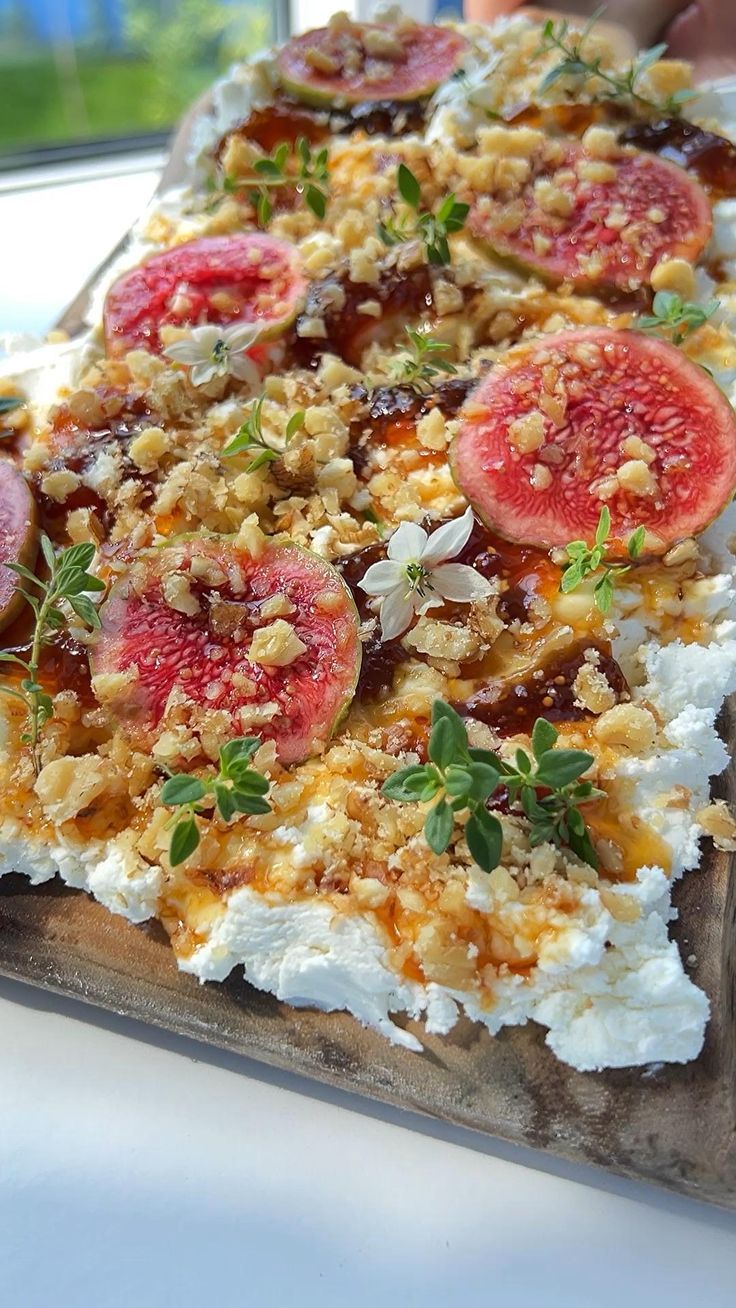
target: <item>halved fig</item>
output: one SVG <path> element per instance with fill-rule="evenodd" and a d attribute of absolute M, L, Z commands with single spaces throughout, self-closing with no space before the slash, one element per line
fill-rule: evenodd
<path fill-rule="evenodd" d="M 266 543 L 256 555 L 236 543 L 234 537 L 184 537 L 166 546 L 141 552 L 114 586 L 100 612 L 102 626 L 90 659 L 97 693 L 138 748 L 148 749 L 162 731 L 181 724 L 194 736 L 222 729 L 222 710 L 235 735 L 253 734 L 275 742 L 280 760 L 289 765 L 317 752 L 332 733 L 353 697 L 361 662 L 358 614 L 347 586 L 329 563 L 293 543 Z"/>
<path fill-rule="evenodd" d="M 109 355 L 120 355 L 140 345 L 156 353 L 161 349 L 160 329 L 164 324 L 180 327 L 206 324 L 258 323 L 264 338 L 280 336 L 299 311 L 307 288 L 296 249 L 287 243 L 258 231 L 197 239 L 152 256 L 142 264 L 123 274 L 108 291 L 104 308 L 104 332 Z"/>
<path fill-rule="evenodd" d="M 8 626 L 16 616 L 23 602 L 17 591 L 18 577 L 6 564 L 17 563 L 31 569 L 35 561 L 38 540 L 36 503 L 25 479 L 9 460 L 0 460 L 0 631 Z"/>
<path fill-rule="evenodd" d="M 729 501 L 736 487 L 736 415 L 723 394 L 705 372 L 668 343 L 634 332 L 592 327 L 542 338 L 511 348 L 470 397 L 450 458 L 456 482 L 484 521 L 506 538 L 549 549 L 582 538 L 592 544 L 602 505 L 607 504 L 612 518 L 610 553 L 622 553 L 629 535 L 641 524 L 647 529 L 646 552 L 660 555 L 675 541 L 701 532 Z"/>
<path fill-rule="evenodd" d="M 429 95 L 456 71 L 468 47 L 466 39 L 452 29 L 420 24 L 392 27 L 377 24 L 353 23 L 346 20 L 293 37 L 279 51 L 275 62 L 282 87 L 304 103 L 347 105 L 376 101 L 412 101 Z"/>
<path fill-rule="evenodd" d="M 696 181 L 675 165 L 653 156 L 631 151 L 607 160 L 593 159 L 581 143 L 547 140 L 529 161 L 530 169 L 527 180 L 509 195 L 506 190 L 474 199 L 468 223 L 470 233 L 494 254 L 537 274 L 543 281 L 555 285 L 565 281 L 581 289 L 599 287 L 630 293 L 647 284 L 655 264 L 665 256 L 696 261 L 711 235 L 712 217 L 709 199 Z"/>

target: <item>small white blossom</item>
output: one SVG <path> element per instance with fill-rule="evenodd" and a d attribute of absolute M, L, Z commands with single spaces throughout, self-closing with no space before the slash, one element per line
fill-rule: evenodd
<path fill-rule="evenodd" d="M 406 522 L 400 525 L 388 542 L 387 559 L 370 566 L 359 584 L 368 595 L 379 598 L 382 639 L 389 640 L 401 635 L 409 626 L 415 613 L 422 614 L 446 600 L 467 603 L 488 596 L 492 589 L 490 583 L 470 566 L 447 562 L 459 554 L 467 543 L 473 528 L 473 511 L 469 507 L 462 516 L 436 529 L 430 536 L 417 524 Z"/>
<path fill-rule="evenodd" d="M 244 352 L 254 344 L 259 336 L 259 326 L 253 323 L 235 323 L 230 325 L 208 324 L 193 328 L 187 336 L 165 347 L 163 352 L 170 360 L 190 366 L 190 380 L 194 386 L 206 385 L 215 378 L 229 375 L 247 382 L 254 390 L 260 383 L 260 374 L 252 359 Z"/>

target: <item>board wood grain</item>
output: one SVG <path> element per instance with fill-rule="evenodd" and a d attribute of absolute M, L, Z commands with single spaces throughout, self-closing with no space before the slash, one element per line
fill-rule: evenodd
<path fill-rule="evenodd" d="M 679 919 L 672 930 L 694 981 L 706 991 L 713 1006 L 704 1051 L 692 1064 L 581 1074 L 558 1062 L 544 1044 L 544 1031 L 535 1025 L 504 1030 L 496 1037 L 465 1019 L 446 1037 L 427 1037 L 419 1025 L 407 1023 L 423 1039 L 425 1051 L 421 1056 L 391 1045 L 347 1015 L 294 1009 L 244 983 L 240 969 L 225 983 L 203 985 L 178 971 L 164 932 L 156 924 L 135 927 L 109 913 L 85 895 L 51 883 L 34 888 L 17 875 L 0 879 L 0 973 L 345 1089 L 572 1160 L 590 1163 L 624 1176 L 650 1181 L 699 1199 L 736 1209 L 736 883 L 731 875 L 731 857 L 707 847 L 700 871 L 688 875 L 674 890 Z M 159 191 L 181 180 L 191 114 L 177 135 Z M 59 323 L 72 335 L 82 328 L 89 291 L 102 270 L 96 271 Z M 724 712 L 722 727 L 732 753 L 736 738 L 736 719 Z M 734 769 L 719 784 L 719 793 L 734 799 Z"/>

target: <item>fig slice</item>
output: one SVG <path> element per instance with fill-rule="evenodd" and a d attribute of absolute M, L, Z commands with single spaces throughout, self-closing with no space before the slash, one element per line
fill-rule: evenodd
<path fill-rule="evenodd" d="M 180 327 L 206 324 L 259 323 L 264 339 L 279 336 L 299 313 L 307 285 L 295 247 L 259 231 L 225 236 L 203 237 L 151 256 L 143 263 L 123 274 L 107 292 L 104 309 L 104 330 L 108 355 L 117 356 L 139 346 L 158 353 L 162 346 L 159 329 L 165 325 Z"/>
<path fill-rule="evenodd" d="M 379 101 L 413 101 L 430 95 L 438 85 L 456 72 L 468 47 L 466 39 L 452 29 L 420 24 L 397 27 L 348 21 L 303 33 L 287 41 L 276 57 L 277 72 L 284 90 L 306 104 L 344 106 Z"/>
<path fill-rule="evenodd" d="M 536 339 L 511 348 L 470 397 L 450 454 L 455 480 L 485 523 L 512 540 L 547 549 L 581 538 L 592 544 L 602 505 L 607 503 L 612 518 L 610 553 L 623 553 L 628 536 L 641 524 L 647 529 L 646 552 L 660 555 L 675 541 L 701 532 L 719 513 L 736 489 L 736 417 L 728 401 L 708 375 L 672 345 L 636 332 L 590 327 Z"/>
<path fill-rule="evenodd" d="M 358 613 L 347 587 L 331 564 L 293 543 L 266 543 L 256 556 L 230 537 L 182 537 L 172 543 L 139 553 L 115 584 L 100 612 L 101 628 L 90 657 L 95 691 L 137 748 L 149 749 L 172 722 L 196 738 L 231 727 L 233 736 L 252 734 L 275 742 L 281 763 L 293 764 L 320 750 L 349 706 L 356 687 L 361 657 Z"/>
<path fill-rule="evenodd" d="M 31 569 L 35 561 L 38 541 L 37 516 L 36 502 L 23 475 L 9 460 L 3 459 L 0 463 L 0 630 L 6 628 L 18 614 L 23 602 L 17 590 L 19 578 L 6 564 L 17 563 Z"/>
<path fill-rule="evenodd" d="M 676 165 L 651 155 L 631 151 L 605 161 L 592 158 L 581 143 L 546 141 L 529 160 L 529 175 L 517 192 L 475 197 L 468 222 L 470 233 L 493 254 L 539 276 L 545 282 L 554 286 L 566 281 L 578 289 L 604 288 L 631 293 L 648 283 L 654 266 L 664 257 L 679 257 L 695 262 L 711 236 L 712 218 L 710 203 L 701 186 Z"/>

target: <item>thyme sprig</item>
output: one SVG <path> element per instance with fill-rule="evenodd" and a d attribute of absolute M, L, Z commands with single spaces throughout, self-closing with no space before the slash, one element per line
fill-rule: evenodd
<path fill-rule="evenodd" d="M 405 329 L 409 342 L 400 356 L 392 362 L 392 368 L 396 379 L 405 384 L 418 388 L 432 385 L 437 376 L 454 374 L 457 370 L 454 364 L 443 355 L 451 348 L 447 343 L 436 340 L 408 327 Z"/>
<path fill-rule="evenodd" d="M 222 450 L 222 457 L 227 458 L 245 452 L 258 451 L 247 466 L 246 472 L 251 473 L 281 457 L 283 450 L 278 450 L 269 445 L 262 430 L 262 410 L 264 398 L 262 395 L 254 404 L 248 417 L 234 437 Z M 300 409 L 289 418 L 284 433 L 284 448 L 289 442 L 304 423 L 305 412 Z"/>
<path fill-rule="evenodd" d="M 40 665 L 43 648 L 53 639 L 54 635 L 68 625 L 68 608 L 90 629 L 98 628 L 101 621 L 89 594 L 105 590 L 104 582 L 88 572 L 95 553 L 95 546 L 90 543 L 76 544 L 56 554 L 49 538 L 42 534 L 40 542 L 41 552 L 49 573 L 46 581 L 23 565 L 11 562 L 6 564 L 21 580 L 16 589 L 34 613 L 34 627 L 30 653 L 26 660 L 11 651 L 0 651 L 0 660 L 21 668 L 24 674 L 18 688 L 0 684 L 0 692 L 23 703 L 26 709 L 26 726 L 21 736 L 22 742 L 29 745 L 36 774 L 40 771 L 39 743 L 42 730 L 53 715 L 53 700 L 40 681 Z"/>
<path fill-rule="evenodd" d="M 389 247 L 417 239 L 424 244 L 428 262 L 436 266 L 445 266 L 451 264 L 451 254 L 448 241 L 448 236 L 464 228 L 470 205 L 457 201 L 453 192 L 444 198 L 433 212 L 422 208 L 421 188 L 418 179 L 402 161 L 397 169 L 397 186 L 401 197 L 412 213 L 394 217 L 378 224 L 378 234 L 383 243 Z"/>
<path fill-rule="evenodd" d="M 600 612 L 606 614 L 610 611 L 616 582 L 630 570 L 631 564 L 616 564 L 605 561 L 605 547 L 610 534 L 611 518 L 609 508 L 604 505 L 601 510 L 595 534 L 593 547 L 588 547 L 584 540 L 571 541 L 565 548 L 569 561 L 562 575 L 560 585 L 561 592 L 568 593 L 576 589 L 586 577 L 601 570 L 601 575 L 594 588 L 594 602 Z M 645 540 L 645 527 L 639 526 L 630 536 L 627 545 L 627 554 L 633 563 L 640 556 Z"/>
<path fill-rule="evenodd" d="M 286 141 L 279 144 L 271 155 L 255 160 L 251 174 L 236 175 L 226 174 L 221 182 L 221 191 L 230 194 L 246 189 L 255 208 L 259 226 L 267 227 L 273 212 L 272 191 L 281 188 L 294 188 L 317 218 L 324 219 L 328 201 L 329 173 L 327 147 L 313 152 L 306 138 L 300 135 L 292 149 Z"/>
<path fill-rule="evenodd" d="M 173 867 L 185 861 L 198 847 L 201 837 L 198 819 L 204 813 L 203 800 L 214 798 L 214 809 L 225 822 L 230 822 L 235 814 L 264 814 L 272 810 L 266 796 L 271 788 L 267 777 L 251 766 L 250 760 L 262 742 L 258 737 L 239 737 L 231 740 L 220 749 L 218 773 L 213 777 L 204 779 L 190 774 L 173 774 L 164 782 L 160 797 L 161 803 L 177 810 L 168 823 L 172 829 L 169 851 L 169 861 Z"/>
<path fill-rule="evenodd" d="M 491 872 L 501 860 L 504 833 L 498 816 L 487 808 L 487 803 L 501 787 L 506 789 L 511 804 L 518 802 L 529 822 L 529 842 L 535 846 L 548 841 L 560 848 L 569 848 L 582 860 L 595 868 L 599 863 L 579 806 L 604 795 L 582 776 L 594 762 L 593 756 L 580 750 L 555 749 L 558 732 L 545 718 L 538 718 L 531 737 L 533 759 L 517 748 L 513 765 L 493 751 L 469 747 L 464 720 L 446 702 L 435 700 L 432 713 L 432 728 L 428 748 L 428 763 L 400 769 L 386 780 L 381 793 L 398 802 L 434 802 L 425 817 L 424 832 L 428 845 L 437 855 L 446 851 L 452 839 L 458 814 L 467 813 L 464 834 L 473 861 L 484 871 Z"/>
<path fill-rule="evenodd" d="M 650 67 L 665 55 L 667 47 L 663 42 L 638 54 L 625 71 L 620 73 L 602 67 L 601 57 L 587 58 L 583 51 L 583 47 L 593 28 L 605 11 L 606 6 L 600 6 L 590 17 L 579 33 L 570 32 L 568 21 L 548 19 L 543 28 L 540 43 L 532 58 L 535 59 L 556 50 L 564 57 L 549 70 L 540 83 L 539 92 L 543 94 L 552 87 L 557 80 L 564 76 L 574 76 L 584 82 L 596 77 L 605 84 L 608 99 L 628 98 L 651 112 L 677 115 L 685 103 L 696 97 L 696 92 L 682 88 L 660 101 L 652 100 L 637 89 L 640 80 Z"/>
<path fill-rule="evenodd" d="M 675 346 L 679 346 L 695 331 L 706 323 L 720 306 L 720 300 L 713 298 L 709 300 L 703 306 L 684 300 L 678 293 L 667 291 L 659 291 L 654 296 L 652 305 L 653 313 L 638 318 L 634 325 L 637 329 L 646 333 L 654 333 L 668 340 Z"/>

